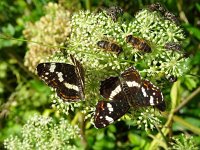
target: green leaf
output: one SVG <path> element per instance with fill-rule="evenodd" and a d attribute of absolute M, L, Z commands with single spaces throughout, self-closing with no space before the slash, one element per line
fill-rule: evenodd
<path fill-rule="evenodd" d="M 180 86 L 180 81 L 179 80 L 173 84 L 170 94 L 172 105 L 171 103 L 171 108 L 174 109 L 175 109 L 176 105 L 178 104 L 179 96 L 178 90 Z"/>
<path fill-rule="evenodd" d="M 143 141 L 144 143 L 144 140 L 139 136 L 137 134 L 129 133 L 128 136 L 129 139 L 132 144 L 137 145 L 138 145 L 138 146 L 142 144 Z"/>
<path fill-rule="evenodd" d="M 184 78 L 184 80 L 185 78 L 184 83 L 187 87 L 190 91 L 191 90 L 197 87 L 197 83 L 199 82 L 197 82 L 195 77 L 187 76 Z"/>
<path fill-rule="evenodd" d="M 200 119 L 195 118 L 191 117 L 186 117 L 185 120 L 190 123 L 196 126 L 196 127 L 200 127 Z"/>
<path fill-rule="evenodd" d="M 111 141 L 108 141 L 110 140 L 105 138 L 102 140 L 98 141 L 93 145 L 93 149 L 96 150 L 104 150 L 102 149 L 110 150 L 114 149 L 115 145 L 115 143 Z"/>
<path fill-rule="evenodd" d="M 188 30 L 190 33 L 191 34 L 199 40 L 200 40 L 200 30 L 196 27 L 194 27 L 190 25 L 186 25 L 185 27 L 187 31 Z"/>
<path fill-rule="evenodd" d="M 6 34 L 9 35 L 14 35 L 15 33 L 15 29 L 13 25 L 12 24 L 8 24 L 6 27 L 2 27 L 2 31 Z"/>
<path fill-rule="evenodd" d="M 198 11 L 200 12 L 200 4 L 199 3 L 195 3 L 197 4 L 195 5 Z"/>

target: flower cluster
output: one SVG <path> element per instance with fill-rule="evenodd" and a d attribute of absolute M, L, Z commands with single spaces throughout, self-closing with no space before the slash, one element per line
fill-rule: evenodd
<path fill-rule="evenodd" d="M 158 114 L 155 114 L 155 109 L 149 108 L 147 109 L 142 109 L 142 112 L 141 110 L 135 111 L 131 111 L 131 114 L 128 114 L 130 118 L 137 118 L 137 121 L 136 122 L 138 126 L 138 128 L 144 128 L 146 132 L 147 131 L 150 129 L 152 130 L 156 128 L 156 127 L 160 127 L 162 124 L 162 123 L 159 118 L 160 117 L 162 117 Z"/>
<path fill-rule="evenodd" d="M 168 149 L 175 150 L 197 150 L 199 149 L 194 140 L 192 136 L 187 136 L 183 134 L 180 135 L 180 136 L 172 138 L 173 140 L 173 142 L 171 142 L 171 147 Z"/>
<path fill-rule="evenodd" d="M 69 122 L 63 119 L 60 119 L 58 124 L 55 123 L 52 118 L 49 118 L 35 115 L 35 116 L 30 119 L 24 126 L 22 130 L 22 134 L 20 137 L 14 136 L 13 136 L 9 138 L 4 141 L 5 148 L 9 150 L 16 149 L 24 149 L 28 150 L 37 149 L 70 149 L 74 150 L 78 148 L 73 144 L 75 143 L 74 139 L 80 138 L 79 134 L 80 130 L 77 125 L 73 126 L 69 124 Z"/>
<path fill-rule="evenodd" d="M 183 54 L 176 51 L 168 50 L 165 47 L 166 43 L 171 42 L 176 42 L 180 43 L 185 38 L 182 29 L 173 22 L 166 20 L 157 12 L 152 12 L 147 9 L 143 9 L 131 20 L 120 21 L 113 21 L 111 17 L 107 16 L 105 12 L 94 13 L 89 11 L 82 11 L 75 13 L 72 17 L 72 30 L 68 45 L 65 51 L 68 54 L 73 54 L 83 65 L 86 71 L 85 78 L 86 82 L 85 87 L 86 101 L 93 106 L 99 99 L 99 81 L 111 76 L 117 76 L 127 67 L 132 65 L 139 66 L 141 74 L 143 72 L 147 74 L 147 78 L 151 79 L 160 77 L 157 74 L 161 74 L 167 77 L 171 75 L 178 77 L 183 75 L 188 70 L 187 65 L 188 59 L 183 57 Z M 152 53 L 142 53 L 137 49 L 132 47 L 132 45 L 126 42 L 126 35 L 132 35 L 144 39 L 152 49 Z M 103 50 L 97 46 L 97 41 L 105 40 L 116 43 L 122 47 L 123 51 L 118 56 L 114 53 Z"/>
<path fill-rule="evenodd" d="M 168 20 L 166 20 L 157 12 L 156 11 L 152 12 L 147 9 L 144 9 L 136 14 L 135 19 L 135 20 L 131 22 L 127 25 L 125 24 L 121 25 L 124 27 L 126 34 L 132 34 L 136 36 L 144 38 L 149 44 L 150 45 L 152 49 L 152 53 L 150 53 L 143 55 L 138 57 L 142 59 L 136 59 L 137 63 L 145 63 L 148 67 L 143 69 L 142 72 L 146 72 L 147 76 L 155 78 L 159 75 L 157 74 L 162 74 L 168 77 L 172 75 L 179 77 L 183 75 L 188 69 L 187 64 L 188 66 L 189 59 L 183 57 L 183 52 L 180 53 L 178 52 L 166 49 L 165 46 L 168 43 L 181 43 L 184 38 L 184 35 L 182 29 L 174 23 Z M 137 48 L 135 51 L 136 51 L 134 55 L 136 55 L 135 58 L 138 58 Z M 129 51 L 133 51 L 130 48 Z M 183 51 L 182 48 L 181 51 Z"/>
<path fill-rule="evenodd" d="M 26 28 L 23 32 L 24 35 L 28 41 L 30 41 L 28 44 L 28 50 L 25 57 L 25 63 L 24 61 L 25 66 L 27 66 L 30 71 L 35 72 L 35 69 L 38 64 L 39 63 L 44 61 L 46 57 L 50 56 L 55 52 L 60 50 L 59 46 L 64 46 L 66 43 L 69 37 L 71 30 L 70 18 L 71 14 L 70 12 L 66 10 L 60 5 L 54 3 L 50 3 L 45 7 L 46 12 L 45 16 L 41 17 L 41 19 L 35 23 L 28 23 Z"/>
<path fill-rule="evenodd" d="M 175 42 L 180 44 L 184 38 L 183 30 L 173 22 L 162 17 L 158 12 L 154 11 L 153 12 L 147 9 L 143 9 L 136 14 L 134 18 L 130 19 L 126 19 L 124 15 L 121 20 L 115 21 L 103 11 L 96 13 L 88 11 L 80 11 L 72 15 L 71 22 L 71 32 L 65 48 L 62 46 L 64 54 L 60 52 L 56 53 L 49 58 L 49 61 L 54 62 L 70 62 L 69 54 L 73 54 L 75 58 L 81 62 L 85 70 L 85 102 L 80 102 L 77 104 L 64 102 L 56 96 L 53 96 L 53 107 L 66 114 L 68 114 L 68 110 L 73 110 L 77 107 L 84 108 L 86 116 L 95 109 L 85 109 L 87 108 L 95 108 L 95 103 L 101 99 L 101 97 L 99 93 L 100 81 L 111 76 L 117 76 L 127 68 L 130 66 L 136 66 L 140 73 L 145 73 L 147 78 L 155 84 L 159 84 L 155 81 L 163 79 L 160 77 L 164 76 L 167 78 L 171 76 L 178 77 L 183 75 L 188 69 L 187 64 L 189 59 L 183 57 L 183 52 L 166 49 L 166 44 Z M 137 38 L 142 39 L 151 47 L 151 53 L 142 53 L 137 47 L 133 47 L 126 39 L 127 35 L 132 35 Z M 97 43 L 102 40 L 111 42 L 121 46 L 123 50 L 119 55 L 115 53 L 107 51 L 99 47 Z M 63 41 L 66 41 L 66 34 L 60 35 L 61 42 L 53 45 L 56 46 L 59 44 L 63 46 Z M 57 24 L 58 29 L 66 29 L 66 24 Z M 145 125 L 146 129 L 148 127 L 153 128 L 152 122 L 150 120 L 149 125 Z M 45 37 L 49 38 L 49 34 L 43 34 Z M 147 119 L 147 121 L 152 119 L 153 117 L 149 116 L 151 119 Z M 50 33 L 55 30 L 51 29 Z M 57 14 L 57 10 L 53 13 Z M 54 37 L 51 33 L 51 38 Z M 142 113 L 141 116 L 145 116 Z M 46 41 L 41 39 L 40 39 L 42 41 Z M 156 80 L 151 80 L 155 78 Z"/>

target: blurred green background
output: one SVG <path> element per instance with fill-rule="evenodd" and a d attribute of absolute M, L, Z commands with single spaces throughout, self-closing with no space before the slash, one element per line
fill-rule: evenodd
<path fill-rule="evenodd" d="M 40 19 L 40 17 L 44 15 L 44 6 L 51 2 L 59 3 L 72 13 L 79 10 L 88 10 L 97 11 L 103 8 L 107 8 L 114 5 L 120 6 L 126 12 L 134 16 L 135 13 L 147 5 L 157 2 L 159 2 L 154 0 L 123 0 L 125 1 L 113 0 L 61 0 L 56 1 L 48 0 L 1 0 L 0 3 L 0 149 L 3 149 L 3 141 L 11 135 L 19 135 L 22 129 L 22 127 L 33 114 L 45 114 L 56 118 L 56 113 L 51 108 L 50 93 L 50 89 L 41 82 L 36 75 L 28 70 L 24 65 L 24 57 L 27 50 L 27 42 L 19 39 L 25 38 L 22 33 L 25 28 L 25 25 L 29 22 L 34 22 Z M 184 30 L 186 38 L 183 44 L 186 54 L 191 57 L 191 64 L 192 68 L 188 74 L 180 79 L 180 85 L 177 86 L 181 101 L 182 100 L 188 100 L 174 115 L 175 116 L 171 124 L 172 126 L 170 136 L 178 136 L 182 133 L 193 136 L 196 143 L 200 146 L 200 82 L 200 72 L 199 68 L 200 64 L 200 0 L 165 0 L 161 2 L 166 6 L 167 9 L 177 15 L 181 22 L 181 26 Z M 96 135 L 96 129 L 91 128 L 87 129 L 86 136 L 89 147 L 93 147 L 93 149 L 114 149 L 116 144 L 118 145 L 119 149 L 146 149 L 152 140 L 145 131 L 139 130 L 134 126 L 129 127 L 129 122 L 124 123 L 121 121 L 102 130 L 100 134 Z M 121 130 L 116 130 L 119 126 Z M 12 36 L 16 39 L 11 39 Z"/>

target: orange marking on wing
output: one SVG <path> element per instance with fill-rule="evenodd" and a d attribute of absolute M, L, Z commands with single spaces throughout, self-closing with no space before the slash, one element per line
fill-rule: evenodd
<path fill-rule="evenodd" d="M 103 109 L 104 111 L 104 103 L 101 103 L 100 107 L 102 111 Z"/>
<path fill-rule="evenodd" d="M 60 93 L 61 97 L 65 99 L 79 99 L 79 96 L 68 96 L 62 93 Z"/>

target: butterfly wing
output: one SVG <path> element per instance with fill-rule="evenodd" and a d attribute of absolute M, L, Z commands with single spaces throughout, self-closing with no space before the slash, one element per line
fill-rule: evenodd
<path fill-rule="evenodd" d="M 125 93 L 129 98 L 128 97 L 129 101 L 130 101 L 138 91 L 141 85 L 141 78 L 139 72 L 135 69 L 137 68 L 131 67 L 127 69 L 121 74 L 121 77 L 123 81 L 123 89 Z"/>
<path fill-rule="evenodd" d="M 58 96 L 62 99 L 66 101 L 76 101 L 81 99 L 80 95 L 79 78 L 76 74 L 75 66 L 73 65 L 68 64 L 64 63 L 40 63 L 39 65 L 38 63 L 37 70 L 38 76 L 49 86 L 55 88 Z"/>
<path fill-rule="evenodd" d="M 121 74 L 122 82 L 119 77 L 110 77 L 102 81 L 101 80 L 100 90 L 100 94 L 105 98 L 111 100 L 113 100 L 118 99 L 114 97 L 123 90 L 122 89 L 124 90 L 125 94 L 131 95 L 128 93 L 135 93 L 139 90 L 141 82 L 140 74 L 139 73 L 134 67 L 130 67 Z M 128 90 L 130 91 L 127 91 Z"/>
<path fill-rule="evenodd" d="M 76 75 L 79 80 L 78 81 L 78 86 L 80 90 L 79 94 L 80 93 L 81 100 L 82 98 L 83 100 L 85 95 L 84 92 L 85 79 L 84 78 L 85 74 L 84 69 L 81 63 L 72 55 L 70 55 L 70 57 L 75 67 L 75 69 Z"/>
<path fill-rule="evenodd" d="M 111 100 L 109 101 L 99 101 L 96 106 L 96 109 L 94 117 L 94 123 L 97 128 L 102 128 L 107 126 L 115 121 L 121 117 L 129 110 L 130 106 L 129 106 L 127 98 L 122 88 L 121 82 L 119 78 L 120 77 L 110 77 L 101 82 L 100 90 L 100 94 L 105 98 Z"/>
<path fill-rule="evenodd" d="M 94 117 L 94 121 L 95 127 L 100 128 L 106 127 L 107 126 L 123 116 L 128 111 L 130 107 L 127 101 L 125 99 L 124 101 L 124 96 L 121 95 L 122 97 L 116 101 L 99 101 L 96 106 L 96 109 Z"/>
<path fill-rule="evenodd" d="M 140 90 L 137 92 L 136 97 L 137 95 L 137 100 L 136 100 L 139 106 L 154 106 L 160 110 L 160 111 L 164 111 L 166 108 L 165 102 L 162 94 L 161 90 L 150 82 L 151 81 L 145 80 L 143 80 L 142 83 Z"/>
<path fill-rule="evenodd" d="M 121 92 L 122 88 L 121 90 L 121 85 L 120 81 L 118 77 L 110 77 L 106 79 L 102 81 L 101 80 L 100 90 L 100 94 L 105 98 L 110 100 L 117 99 L 115 98 L 114 98 L 117 94 Z"/>

